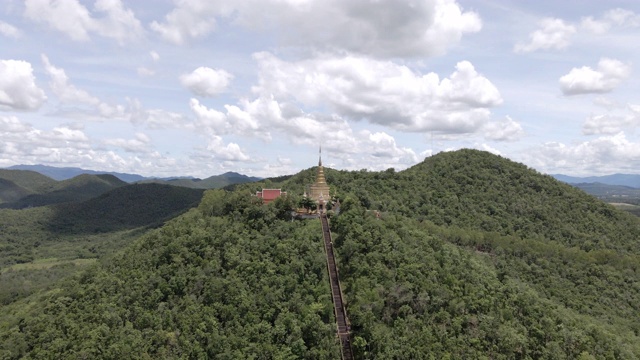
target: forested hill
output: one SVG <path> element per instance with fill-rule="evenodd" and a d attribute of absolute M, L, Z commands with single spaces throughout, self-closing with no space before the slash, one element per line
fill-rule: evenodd
<path fill-rule="evenodd" d="M 126 185 L 128 184 L 112 175 L 93 175 L 83 174 L 67 180 L 56 181 L 33 171 L 0 169 L 0 207 L 18 209 L 64 203 L 79 202 L 93 198 L 113 189 Z"/>
<path fill-rule="evenodd" d="M 462 227 L 485 231 L 530 238 L 543 238 L 585 250 L 598 249 L 621 249 L 640 252 L 640 223 L 633 217 L 569 185 L 515 162 L 483 151 L 465 149 L 460 151 L 441 153 L 426 159 L 418 165 L 397 173 L 391 169 L 383 172 L 354 172 L 326 170 L 327 182 L 331 184 L 337 194 L 351 194 L 363 207 L 429 221 L 438 225 Z M 294 184 L 298 182 L 296 178 L 289 180 Z"/>
<path fill-rule="evenodd" d="M 357 359 L 636 359 L 640 357 L 640 221 L 574 188 L 501 157 L 472 149 L 438 154 L 409 169 L 383 172 L 325 170 L 327 180 L 342 203 L 340 214 L 332 218 L 331 223 L 347 310 L 352 324 L 352 343 Z M 313 181 L 313 167 L 291 177 L 235 186 L 235 191 L 207 190 L 199 206 L 135 242 L 121 254 L 101 261 L 90 271 L 50 291 L 7 307 L 0 322 L 0 358 L 128 358 L 202 358 L 335 359 L 339 355 L 318 220 L 290 221 L 288 210 L 296 205 L 305 185 Z M 282 186 L 290 195 L 265 206 L 249 195 L 262 186 Z M 380 210 L 379 218 L 369 210 Z"/>

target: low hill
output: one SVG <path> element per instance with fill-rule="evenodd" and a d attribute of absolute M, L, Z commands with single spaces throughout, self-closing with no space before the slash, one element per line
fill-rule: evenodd
<path fill-rule="evenodd" d="M 12 181 L 6 179 L 0 178 L 0 204 L 7 202 L 13 202 L 18 200 L 32 193 L 31 191 L 20 186 L 16 184 Z"/>
<path fill-rule="evenodd" d="M 603 184 L 610 185 L 626 186 L 636 188 L 640 188 L 640 175 L 636 174 L 616 174 L 601 176 L 579 177 L 570 176 L 559 174 L 553 174 L 552 176 L 557 179 L 564 182 L 572 184 L 589 183 L 599 183 Z"/>
<path fill-rule="evenodd" d="M 470 149 L 438 154 L 407 170 L 377 172 L 324 170 L 333 195 L 342 199 L 341 213 L 330 220 L 356 359 L 638 359 L 640 351 L 640 220 L 568 185 L 499 156 Z M 133 245 L 49 292 L 10 306 L 0 320 L 0 358 L 122 358 L 134 352 L 142 358 L 285 358 L 336 359 L 339 355 L 318 220 L 291 222 L 288 210 L 314 175 L 313 167 L 283 181 L 238 185 L 234 191 L 207 190 L 198 207 L 137 240 Z M 249 195 L 264 184 L 281 186 L 290 194 L 264 206 Z"/>
<path fill-rule="evenodd" d="M 611 185 L 599 183 L 577 183 L 572 185 L 606 202 L 613 203 L 617 203 L 640 204 L 640 188 L 618 185 Z"/>
<path fill-rule="evenodd" d="M 24 170 L 14 170 L 0 169 L 0 179 L 8 180 L 32 193 L 40 193 L 49 191 L 56 185 L 56 181 L 51 178 L 34 171 Z"/>
<path fill-rule="evenodd" d="M 14 170 L 29 170 L 42 174 L 59 181 L 70 179 L 84 174 L 97 175 L 107 174 L 108 175 L 113 175 L 121 180 L 129 183 L 144 180 L 145 177 L 135 174 L 131 174 L 115 172 L 96 171 L 72 167 L 57 167 L 42 165 L 17 165 L 7 168 Z"/>
<path fill-rule="evenodd" d="M 97 196 L 104 193 L 109 190 L 126 185 L 126 183 L 112 175 L 91 175 L 83 174 L 68 180 L 52 183 L 46 191 L 27 195 L 10 202 L 4 203 L 1 207 L 17 209 L 72 202 L 80 202 Z"/>
<path fill-rule="evenodd" d="M 260 178 L 248 176 L 233 172 L 228 172 L 223 174 L 209 177 L 205 179 L 191 178 L 161 179 L 149 179 L 140 182 L 143 183 L 156 183 L 199 189 L 213 189 L 222 188 L 231 185 L 259 181 Z"/>
<path fill-rule="evenodd" d="M 349 193 L 365 208 L 404 215 L 421 220 L 428 220 L 438 225 L 462 227 L 508 235 L 532 238 L 541 237 L 567 245 L 587 250 L 594 249 L 618 249 L 639 250 L 640 229 L 636 219 L 570 185 L 561 182 L 518 163 L 480 151 L 467 149 L 438 154 L 409 169 L 397 173 L 391 169 L 383 172 L 347 172 L 328 169 L 325 173 L 328 184 L 339 184 L 333 194 L 342 195 Z M 313 168 L 299 175 L 308 183 L 313 175 Z M 295 177 L 290 180 L 291 186 L 298 186 L 299 180 Z"/>
<path fill-rule="evenodd" d="M 156 226 L 198 204 L 204 190 L 183 188 L 159 184 L 131 184 L 119 187 L 79 204 L 71 204 L 55 208 L 57 212 L 50 225 L 57 231 L 69 231 L 73 233 L 87 233 L 106 232 L 142 226 Z"/>

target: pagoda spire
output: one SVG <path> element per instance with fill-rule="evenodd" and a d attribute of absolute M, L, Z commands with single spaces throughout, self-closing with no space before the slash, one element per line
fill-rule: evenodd
<path fill-rule="evenodd" d="M 326 181 L 321 157 L 322 153 L 322 149 L 320 144 L 319 149 L 319 158 L 315 182 L 309 187 L 309 195 L 314 201 L 318 202 L 322 201 L 326 201 L 326 199 L 330 199 L 330 190 L 329 186 Z"/>

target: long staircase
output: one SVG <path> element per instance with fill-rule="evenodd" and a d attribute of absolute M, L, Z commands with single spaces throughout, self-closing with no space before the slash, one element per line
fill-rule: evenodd
<path fill-rule="evenodd" d="M 327 259 L 327 263 L 335 315 L 337 326 L 337 332 L 341 345 L 342 360 L 351 360 L 354 358 L 350 340 L 350 330 L 349 323 L 343 299 L 333 247 L 332 239 L 326 214 L 322 214 L 320 218 L 322 223 L 323 235 L 325 250 Z"/>

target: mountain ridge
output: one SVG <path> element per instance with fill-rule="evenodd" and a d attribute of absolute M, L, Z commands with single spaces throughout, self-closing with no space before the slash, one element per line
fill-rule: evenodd
<path fill-rule="evenodd" d="M 618 185 L 636 188 L 640 188 L 640 175 L 636 174 L 625 174 L 617 173 L 603 176 L 593 176 L 579 177 L 560 174 L 550 174 L 555 178 L 566 183 L 574 184 L 585 183 L 599 183 L 609 185 Z"/>
<path fill-rule="evenodd" d="M 11 202 L 6 200 L 7 195 L 3 196 L 3 202 L 0 207 L 18 209 L 50 205 L 54 204 L 84 201 L 100 195 L 110 190 L 128 184 L 112 175 L 106 174 L 93 175 L 89 174 L 82 174 L 73 178 L 59 181 L 52 180 L 44 186 L 39 187 L 37 193 L 36 190 L 20 193 L 18 189 L 9 183 L 0 183 L 0 190 L 4 193 L 11 193 L 13 196 Z M 20 173 L 26 170 L 6 170 L 0 174 L 0 178 L 5 178 L 17 177 L 11 172 L 18 172 L 21 178 L 16 181 L 19 183 L 31 183 L 28 179 L 36 174 L 36 178 L 43 176 L 38 173 L 29 171 L 25 173 Z M 20 181 L 25 179 L 26 177 L 28 181 Z M 19 184 L 11 183 L 19 187 Z"/>
<path fill-rule="evenodd" d="M 155 177 L 147 177 L 137 174 L 92 170 L 74 167 L 57 167 L 45 165 L 15 165 L 1 170 L 12 170 L 33 171 L 58 181 L 67 180 L 82 174 L 99 175 L 105 174 L 114 176 L 127 183 L 142 182 L 165 182 L 169 183 L 174 182 L 175 184 L 182 183 L 187 184 L 186 187 L 198 187 L 190 183 L 211 182 L 216 186 L 215 181 L 222 179 L 238 179 L 242 182 L 250 182 L 262 179 L 258 177 L 252 177 L 231 171 L 216 175 L 203 179 L 196 178 L 191 176 L 174 176 L 161 178 Z M 220 187 L 235 183 L 231 181 Z"/>

